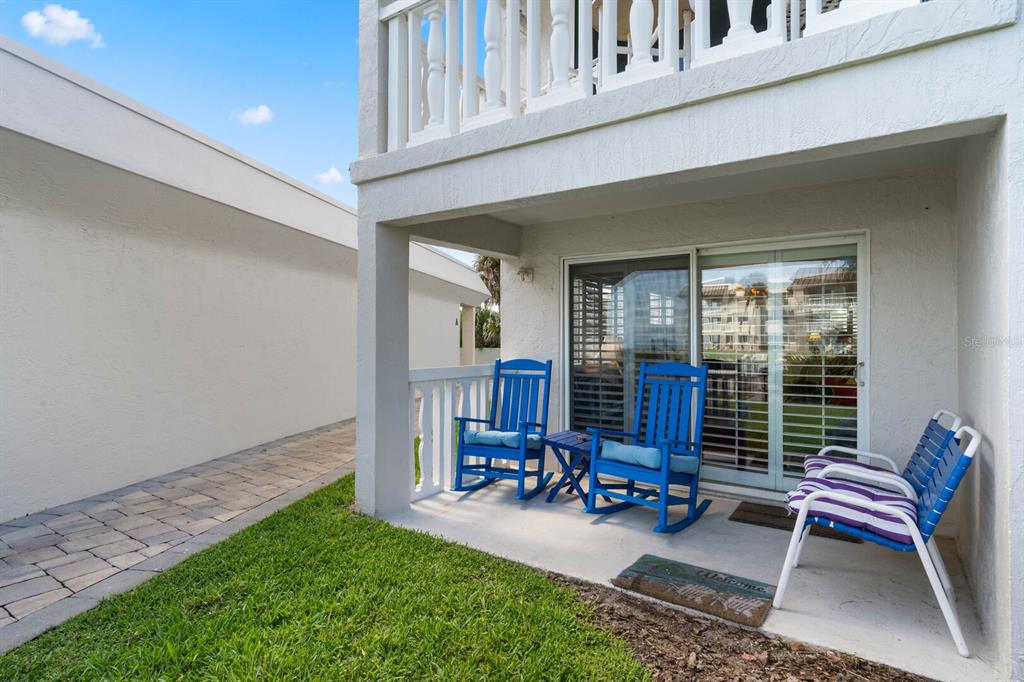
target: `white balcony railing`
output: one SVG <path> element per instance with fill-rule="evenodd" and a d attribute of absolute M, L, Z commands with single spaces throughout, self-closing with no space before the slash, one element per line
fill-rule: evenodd
<path fill-rule="evenodd" d="M 471 366 L 416 370 L 410 371 L 409 380 L 410 391 L 409 416 L 410 442 L 414 445 L 409 460 L 412 471 L 411 499 L 415 501 L 451 487 L 456 437 L 453 417 L 460 416 L 486 418 L 489 405 L 494 365 L 476 365 Z M 420 467 L 420 476 L 417 482 L 415 471 L 417 436 L 419 440 L 418 453 Z"/>
<path fill-rule="evenodd" d="M 589 96 L 599 92 L 749 53 L 830 29 L 915 4 L 922 0 L 773 0 L 762 17 L 754 17 L 755 0 L 395 0 L 381 7 L 379 19 L 387 24 L 388 60 L 388 151 L 399 149 Z M 713 10 L 724 4 L 730 26 L 724 36 L 712 34 Z"/>

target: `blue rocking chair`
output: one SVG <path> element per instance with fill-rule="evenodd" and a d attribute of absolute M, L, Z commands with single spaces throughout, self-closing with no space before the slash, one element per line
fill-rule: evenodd
<path fill-rule="evenodd" d="M 635 432 L 619 432 L 593 428 L 588 429 L 593 436 L 590 463 L 590 486 L 586 512 L 596 514 L 612 513 L 638 505 L 656 508 L 660 514 L 654 532 L 671 533 L 680 531 L 699 519 L 710 504 L 710 500 L 697 503 L 707 368 L 680 363 L 641 364 L 633 424 Z M 668 509 L 674 505 L 687 505 L 687 516 L 671 525 L 668 521 Z M 687 485 L 690 492 L 686 498 L 670 493 L 670 485 Z M 596 505 L 598 495 L 623 501 L 602 508 Z M 608 484 L 601 480 L 601 475 L 624 479 L 625 483 Z M 624 438 L 632 443 L 618 442 L 609 438 Z M 652 487 L 639 487 L 636 483 L 642 483 Z"/>
<path fill-rule="evenodd" d="M 543 490 L 551 479 L 552 472 L 545 473 L 543 440 L 546 435 L 552 361 L 543 362 L 525 359 L 495 362 L 489 419 L 456 417 L 458 432 L 454 487 L 454 491 L 469 491 L 481 488 L 501 479 L 517 480 L 517 499 L 530 499 Z M 516 463 L 515 467 L 498 467 L 493 460 L 503 460 Z M 465 475 L 480 477 L 477 481 L 467 484 L 462 483 Z M 527 491 L 525 482 L 529 478 L 536 478 L 536 484 Z M 537 460 L 536 469 L 526 469 L 529 460 Z M 469 424 L 483 424 L 483 429 L 470 429 Z M 465 458 L 475 458 L 477 462 L 467 462 Z"/>

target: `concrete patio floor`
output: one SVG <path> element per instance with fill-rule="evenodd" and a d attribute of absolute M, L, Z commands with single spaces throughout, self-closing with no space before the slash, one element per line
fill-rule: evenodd
<path fill-rule="evenodd" d="M 0 524 L 0 655 L 96 604 L 99 599 L 124 592 L 185 559 L 189 555 L 223 539 L 354 470 L 355 422 L 349 420 L 298 434 L 99 495 Z"/>
<path fill-rule="evenodd" d="M 578 497 L 562 494 L 550 505 L 541 496 L 525 503 L 514 501 L 514 488 L 506 482 L 464 495 L 445 492 L 414 503 L 409 510 L 388 518 L 395 525 L 423 531 L 532 566 L 604 584 L 645 553 L 652 554 L 776 585 L 790 533 L 727 520 L 738 502 L 717 498 L 699 522 L 674 536 L 651 533 L 656 520 L 654 511 L 639 508 L 604 517 L 584 515 Z M 959 657 L 916 554 L 889 551 L 870 543 L 858 544 L 812 536 L 805 548 L 801 566 L 793 572 L 783 610 L 773 610 L 762 628 L 767 632 L 848 653 L 941 680 L 997 680 L 990 647 L 980 631 L 973 604 L 952 542 L 939 544 L 957 590 L 957 607 L 973 658 Z"/>

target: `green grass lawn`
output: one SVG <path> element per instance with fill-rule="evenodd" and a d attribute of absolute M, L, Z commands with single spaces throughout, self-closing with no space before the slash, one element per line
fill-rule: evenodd
<path fill-rule="evenodd" d="M 416 532 L 404 530 L 352 512 L 353 480 L 351 475 L 178 565 L 129 593 L 115 597 L 0 658 L 0 680 L 97 679 L 251 679 L 426 679 L 645 679 L 648 673 L 634 660 L 623 642 L 588 624 L 589 607 L 532 569 Z"/>

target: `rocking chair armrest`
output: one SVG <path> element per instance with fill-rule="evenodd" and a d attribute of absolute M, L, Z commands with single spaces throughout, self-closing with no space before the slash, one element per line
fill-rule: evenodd
<path fill-rule="evenodd" d="M 901 476 L 885 471 L 879 471 L 869 470 L 847 464 L 837 463 L 826 466 L 819 474 L 819 478 L 834 480 L 841 477 L 860 479 L 865 482 L 892 486 L 898 489 L 912 499 L 916 501 L 918 497 L 912 486 Z"/>
<path fill-rule="evenodd" d="M 901 473 L 899 468 L 893 459 L 885 455 L 864 450 L 860 450 L 843 446 L 837 446 L 833 445 L 822 448 L 817 454 L 822 457 L 830 452 L 838 452 L 867 458 L 880 460 L 888 464 L 893 473 L 897 474 Z"/>
<path fill-rule="evenodd" d="M 638 438 L 639 434 L 592 427 L 588 427 L 587 432 L 591 435 L 593 439 L 597 439 L 611 436 L 629 438 L 636 440 Z"/>
<path fill-rule="evenodd" d="M 671 448 L 682 448 L 691 452 L 677 453 L 675 454 L 680 454 L 694 456 L 699 456 L 699 452 L 701 445 L 700 443 L 686 440 L 663 440 L 656 443 L 657 446 L 666 445 Z"/>
<path fill-rule="evenodd" d="M 455 421 L 464 422 L 477 423 L 481 423 L 490 424 L 490 420 L 485 418 L 476 418 L 460 416 L 453 417 Z"/>

